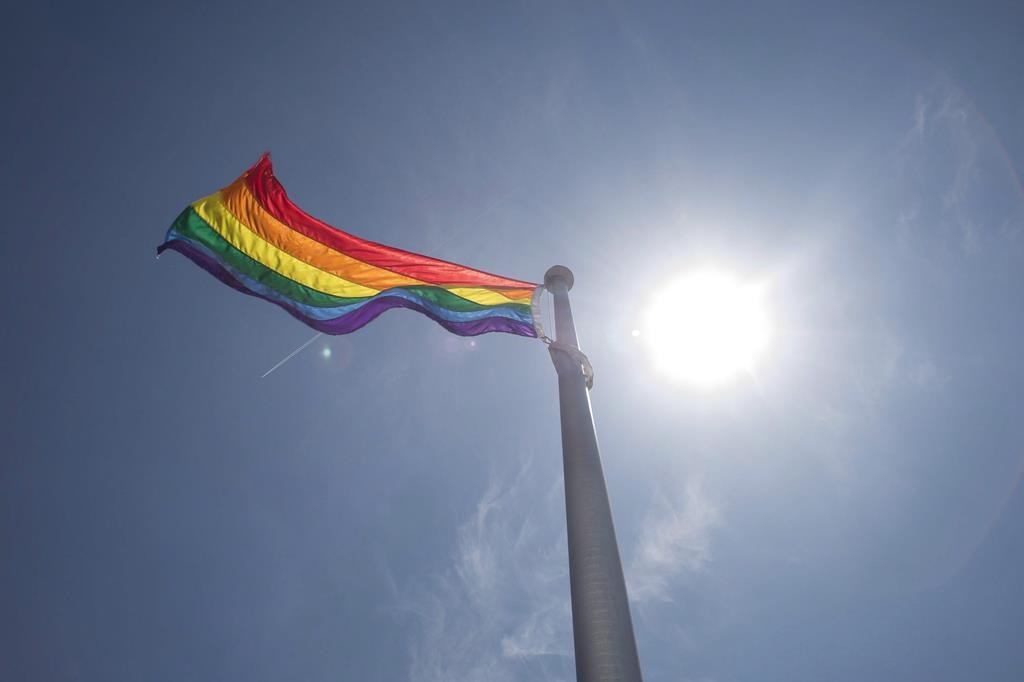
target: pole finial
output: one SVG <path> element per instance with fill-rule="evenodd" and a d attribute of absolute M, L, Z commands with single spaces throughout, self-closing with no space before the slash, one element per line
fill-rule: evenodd
<path fill-rule="evenodd" d="M 565 283 L 566 291 L 571 290 L 574 283 L 574 277 L 572 271 L 567 267 L 560 265 L 555 265 L 548 269 L 544 277 L 544 285 L 546 289 L 551 290 L 556 280 L 561 280 Z"/>

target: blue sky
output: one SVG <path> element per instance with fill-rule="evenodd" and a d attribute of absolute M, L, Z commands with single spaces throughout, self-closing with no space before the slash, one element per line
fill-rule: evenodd
<path fill-rule="evenodd" d="M 309 212 L 366 238 L 534 281 L 556 262 L 575 270 L 573 302 L 582 343 L 595 366 L 594 410 L 647 681 L 1019 679 L 1024 671 L 1024 515 L 1021 333 L 1024 329 L 1024 202 L 1018 169 L 1024 161 L 1021 12 L 1013 3 L 764 3 L 552 3 L 341 6 L 337 3 L 14 3 L 4 23 L 4 207 L 2 446 L 0 458 L 0 678 L 16 680 L 573 680 L 555 373 L 542 344 L 499 334 L 465 340 L 408 311 L 391 312 L 352 336 L 323 338 L 264 380 L 259 376 L 312 333 L 276 308 L 228 289 L 175 254 L 153 258 L 167 225 L 188 202 L 226 184 L 269 149 L 289 194 Z M 632 333 L 657 290 L 684 272 L 709 264 L 768 283 L 774 338 L 754 372 L 717 391 L 696 391 L 661 377 Z"/>

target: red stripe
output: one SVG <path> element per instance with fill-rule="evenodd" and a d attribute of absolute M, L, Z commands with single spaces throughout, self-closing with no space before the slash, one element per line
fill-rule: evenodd
<path fill-rule="evenodd" d="M 537 284 L 505 278 L 445 261 L 405 251 L 360 238 L 337 229 L 305 213 L 289 199 L 283 187 L 274 175 L 269 154 L 264 154 L 244 176 L 251 191 L 264 208 L 282 223 L 312 239 L 363 262 L 435 285 L 502 288 L 535 288 Z"/>

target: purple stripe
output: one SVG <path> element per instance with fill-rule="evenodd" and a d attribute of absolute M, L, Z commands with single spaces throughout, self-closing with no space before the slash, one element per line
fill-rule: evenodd
<path fill-rule="evenodd" d="M 373 320 L 385 311 L 392 308 L 405 308 L 417 311 L 429 317 L 449 331 L 460 336 L 473 336 L 491 332 L 502 332 L 536 338 L 536 331 L 530 324 L 504 317 L 492 317 L 469 321 L 450 321 L 441 319 L 417 303 L 404 298 L 388 296 L 385 292 L 371 299 L 354 311 L 330 320 L 318 320 L 308 317 L 285 303 L 266 297 L 247 288 L 216 260 L 187 242 L 179 240 L 170 240 L 161 246 L 160 251 L 171 249 L 181 253 L 224 283 L 241 292 L 276 304 L 293 316 L 314 329 L 332 335 L 346 334 L 355 331 Z"/>

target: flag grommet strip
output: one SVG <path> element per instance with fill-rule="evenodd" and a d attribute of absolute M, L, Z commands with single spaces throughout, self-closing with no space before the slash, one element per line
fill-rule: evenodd
<path fill-rule="evenodd" d="M 542 284 L 536 287 L 531 299 L 531 311 L 533 326 L 538 339 L 549 345 L 553 343 L 553 339 L 547 336 L 544 330 L 542 319 L 541 301 L 545 288 Z"/>

